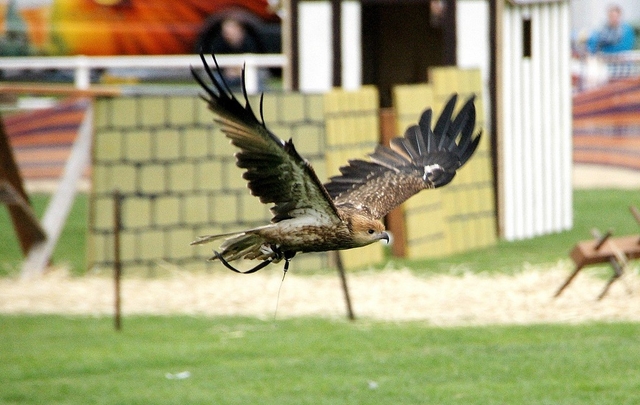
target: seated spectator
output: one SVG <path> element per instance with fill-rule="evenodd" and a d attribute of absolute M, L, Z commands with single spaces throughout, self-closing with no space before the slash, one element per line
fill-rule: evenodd
<path fill-rule="evenodd" d="M 217 54 L 228 54 L 251 53 L 256 53 L 260 52 L 259 46 L 253 37 L 248 33 L 246 28 L 239 20 L 232 18 L 227 18 L 221 23 L 220 32 L 220 36 L 217 37 L 210 46 L 212 51 Z"/>
<path fill-rule="evenodd" d="M 608 9 L 608 15 L 607 24 L 600 30 L 591 35 L 587 42 L 587 48 L 590 53 L 602 52 L 603 53 L 614 53 L 633 49 L 635 41 L 635 34 L 631 26 L 622 20 L 622 11 L 619 5 L 611 5 Z"/>
<path fill-rule="evenodd" d="M 221 24 L 220 31 L 220 35 L 214 40 L 210 46 L 211 51 L 217 55 L 226 54 L 255 53 L 260 53 L 260 47 L 253 36 L 249 33 L 244 25 L 239 20 L 232 18 L 227 18 Z M 227 84 L 234 90 L 239 90 L 241 86 L 242 67 L 238 66 L 236 67 L 227 67 L 222 69 Z M 260 71 L 259 86 L 262 91 L 263 86 L 264 72 Z"/>

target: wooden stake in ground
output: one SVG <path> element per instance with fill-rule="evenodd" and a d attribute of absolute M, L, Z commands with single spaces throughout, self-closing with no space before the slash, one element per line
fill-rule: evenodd
<path fill-rule="evenodd" d="M 23 182 L 10 145 L 7 138 L 1 116 L 0 117 L 0 201 L 6 204 L 23 254 L 26 256 L 32 247 L 37 244 L 46 240 L 46 234 L 32 210 L 28 196 L 23 186 Z"/>
<path fill-rule="evenodd" d="M 114 210 L 114 293 L 115 297 L 114 302 L 115 307 L 114 316 L 114 327 L 117 332 L 121 330 L 121 270 L 120 249 L 121 214 L 121 196 L 118 190 L 115 190 L 113 194 Z"/>
<path fill-rule="evenodd" d="M 350 296 L 347 283 L 345 270 L 341 259 L 339 251 L 334 251 L 336 267 L 337 267 L 340 278 L 345 300 L 346 305 L 347 309 L 347 316 L 349 320 L 355 320 L 355 316 L 352 308 Z"/>
<path fill-rule="evenodd" d="M 570 255 L 575 264 L 575 269 L 556 292 L 554 297 L 558 297 L 562 292 L 571 282 L 582 268 L 588 265 L 602 263 L 609 263 L 613 270 L 613 274 L 598 297 L 600 301 L 606 294 L 612 284 L 623 276 L 624 272 L 629 260 L 640 258 L 640 237 L 631 235 L 613 238 L 611 230 L 602 235 L 596 228 L 591 231 L 594 239 L 590 241 L 582 241 L 575 245 Z M 635 207 L 631 206 L 630 211 L 640 226 L 640 213 Z M 627 286 L 628 293 L 631 294 L 631 289 Z"/>

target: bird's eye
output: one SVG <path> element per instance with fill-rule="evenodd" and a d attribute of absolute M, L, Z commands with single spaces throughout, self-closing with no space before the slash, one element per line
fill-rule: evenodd
<path fill-rule="evenodd" d="M 369 229 L 368 232 L 368 234 L 372 235 L 372 233 L 373 235 L 375 231 L 373 229 Z"/>

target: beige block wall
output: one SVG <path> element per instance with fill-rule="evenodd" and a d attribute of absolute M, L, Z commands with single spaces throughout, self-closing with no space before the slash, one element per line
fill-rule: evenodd
<path fill-rule="evenodd" d="M 326 161 L 328 176 L 334 176 L 339 174 L 339 167 L 346 165 L 349 159 L 366 159 L 368 153 L 372 152 L 379 141 L 380 136 L 378 107 L 379 103 L 377 88 L 370 86 L 364 86 L 361 90 L 353 92 L 334 90 L 324 96 L 326 127 Z M 383 246 L 378 242 L 362 248 L 341 251 L 341 257 L 345 268 L 359 268 L 379 263 L 383 258 Z"/>
<path fill-rule="evenodd" d="M 251 195 L 233 156 L 236 150 L 213 123 L 213 115 L 202 100 L 195 95 L 191 96 L 162 95 L 101 98 L 96 101 L 95 132 L 92 179 L 93 187 L 90 205 L 90 219 L 87 256 L 90 269 L 110 269 L 113 265 L 113 191 L 117 189 L 123 194 L 122 214 L 121 255 L 125 271 L 152 273 L 168 264 L 190 269 L 222 269 L 221 265 L 205 261 L 219 245 L 215 243 L 195 247 L 188 245 L 197 235 L 237 231 L 268 223 L 271 217 L 268 207 Z M 313 165 L 321 179 L 326 178 L 324 153 L 325 143 L 324 103 L 322 95 L 280 94 L 265 94 L 264 113 L 268 127 L 277 135 L 287 139 L 292 136 L 298 149 Z M 329 267 L 328 254 L 306 254 L 296 258 L 291 268 L 300 271 Z M 251 98 L 255 113 L 259 113 L 259 99 Z M 238 266 L 253 266 L 255 263 L 242 263 Z"/>
<path fill-rule="evenodd" d="M 443 214 L 442 195 L 442 188 L 419 193 L 404 203 L 402 207 L 405 216 L 406 246 L 407 257 L 412 258 L 436 257 L 442 255 L 445 248 L 445 237 L 447 230 Z M 433 107 L 435 101 L 434 97 L 433 86 L 426 84 L 396 86 L 393 90 L 393 101 L 396 112 L 397 133 L 402 137 L 408 127 L 417 123 L 423 111 L 429 106 Z M 433 127 L 437 115 L 432 120 Z M 434 109 L 434 113 L 438 113 L 438 109 Z"/>
<path fill-rule="evenodd" d="M 450 184 L 437 190 L 426 190 L 404 203 L 407 246 L 407 257 L 412 258 L 438 257 L 490 245 L 496 243 L 496 231 L 493 176 L 492 178 L 489 135 L 486 131 L 484 106 L 482 100 L 482 86 L 480 72 L 474 69 L 464 70 L 451 67 L 430 69 L 429 75 L 431 82 L 427 84 L 397 86 L 394 90 L 394 103 L 397 113 L 398 134 L 403 134 L 408 126 L 417 123 L 421 113 L 428 105 L 434 109 L 432 128 L 444 106 L 454 92 L 458 94 L 457 110 L 471 94 L 476 94 L 476 128 L 483 131 L 483 137 L 475 154 L 461 169 Z"/>
<path fill-rule="evenodd" d="M 477 150 L 473 157 L 467 162 L 450 185 L 443 188 L 443 204 L 451 209 L 447 212 L 446 219 L 450 227 L 450 231 L 446 235 L 446 241 L 449 251 L 454 253 L 492 245 L 497 242 L 497 229 L 494 196 L 494 186 L 492 173 L 490 135 L 487 131 L 486 117 L 482 95 L 482 83 L 481 74 L 478 69 L 468 69 L 446 68 L 433 68 L 429 74 L 433 81 L 435 99 L 443 104 L 454 92 L 459 94 L 458 107 L 462 105 L 466 99 L 472 95 L 476 95 L 476 131 L 482 130 L 483 134 Z"/>
<path fill-rule="evenodd" d="M 93 183 L 87 255 L 90 268 L 109 269 L 113 267 L 113 191 L 118 188 L 123 196 L 122 257 L 126 271 L 154 272 L 159 266 L 166 267 L 167 263 L 189 269 L 222 269 L 219 264 L 206 261 L 218 244 L 193 247 L 188 244 L 198 235 L 238 231 L 267 223 L 271 217 L 268 208 L 251 195 L 233 156 L 236 150 L 213 123 L 213 115 L 198 96 L 153 95 L 110 98 L 101 98 L 96 101 L 95 132 L 92 178 Z M 323 95 L 281 94 L 271 93 L 264 96 L 264 118 L 269 129 L 283 139 L 293 138 L 298 151 L 310 161 L 322 182 L 339 173 L 338 168 L 354 158 L 365 158 L 379 142 L 378 92 L 374 87 L 366 86 L 356 92 L 333 91 Z M 412 258 L 438 256 L 495 243 L 495 213 L 491 170 L 489 136 L 485 134 L 478 151 L 447 187 L 421 193 L 404 204 L 408 256 Z M 464 100 L 468 94 L 481 92 L 479 72 L 438 68 L 429 72 L 434 84 L 399 86 L 394 92 L 399 134 L 418 120 L 420 114 L 428 105 L 435 108 L 434 120 L 451 93 L 459 92 Z M 375 244 L 368 247 L 341 252 L 345 268 L 356 268 L 378 263 L 383 259 L 383 245 Z M 329 254 L 299 254 L 292 267 L 300 270 L 325 268 L 331 266 Z M 477 101 L 478 127 L 485 128 L 483 106 L 479 97 Z M 259 113 L 259 99 L 251 98 L 255 113 Z M 251 266 L 255 263 L 242 263 L 240 267 Z"/>

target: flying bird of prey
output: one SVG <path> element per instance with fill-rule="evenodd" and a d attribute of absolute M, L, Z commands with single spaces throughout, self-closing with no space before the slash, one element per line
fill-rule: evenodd
<path fill-rule="evenodd" d="M 223 132 L 239 150 L 235 155 L 237 166 L 244 169 L 243 177 L 247 182 L 252 195 L 257 196 L 263 204 L 271 204 L 272 219 L 270 224 L 238 232 L 201 236 L 190 244 L 197 245 L 225 238 L 211 260 L 219 259 L 227 268 L 240 273 L 251 273 L 284 259 L 286 273 L 290 261 L 297 253 L 330 251 L 361 247 L 382 240 L 389 241 L 389 236 L 380 220 L 395 207 L 422 190 L 444 186 L 452 180 L 457 170 L 472 156 L 480 140 L 480 133 L 473 134 L 475 123 L 475 109 L 472 96 L 464 105 L 456 116 L 452 117 L 457 97 L 452 95 L 432 130 L 431 126 L 432 110 L 428 109 L 422 113 L 418 124 L 407 129 L 404 137 L 392 139 L 390 148 L 379 145 L 369 156 L 370 160 L 350 160 L 346 166 L 340 168 L 340 175 L 333 177 L 325 185 L 320 181 L 310 164 L 297 153 L 292 140 L 284 141 L 271 132 L 265 124 L 262 111 L 263 97 L 260 101 L 260 120 L 256 117 L 249 103 L 243 81 L 244 106 L 237 100 L 220 74 L 220 69 L 214 55 L 215 75 L 204 56 L 200 55 L 211 84 L 207 83 L 192 66 L 192 75 L 207 93 L 202 97 L 215 114 Z M 253 268 L 243 272 L 228 263 L 238 259 L 253 259 L 262 261 Z"/>

